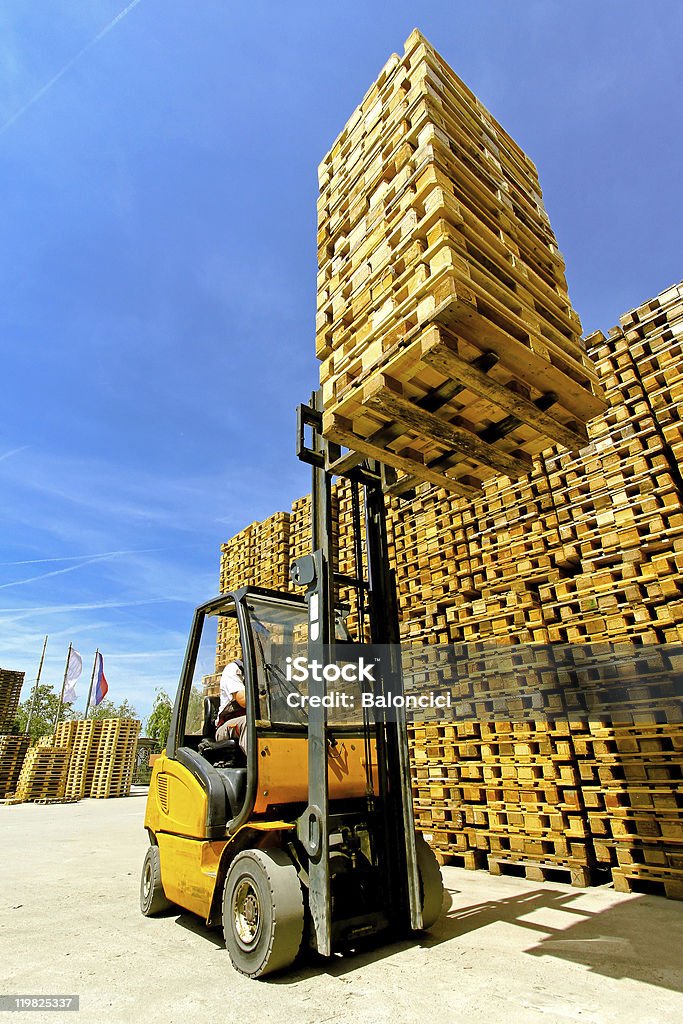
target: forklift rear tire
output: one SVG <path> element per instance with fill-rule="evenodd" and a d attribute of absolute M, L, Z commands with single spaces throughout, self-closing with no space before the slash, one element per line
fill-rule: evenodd
<path fill-rule="evenodd" d="M 439 865 L 433 850 L 428 844 L 421 833 L 416 833 L 415 838 L 418 870 L 421 884 L 422 906 L 423 929 L 429 929 L 436 921 L 440 915 L 442 907 L 444 894 L 442 877 Z"/>
<path fill-rule="evenodd" d="M 160 855 L 158 845 L 149 845 L 143 864 L 140 888 L 140 907 L 144 916 L 154 916 L 166 910 L 172 905 L 165 895 L 161 880 Z"/>
<path fill-rule="evenodd" d="M 223 924 L 226 946 L 234 968 L 249 977 L 256 978 L 290 966 L 298 955 L 302 941 L 304 925 L 304 904 L 301 886 L 296 868 L 288 856 L 280 849 L 261 850 L 252 849 L 238 853 L 227 872 L 223 897 Z"/>

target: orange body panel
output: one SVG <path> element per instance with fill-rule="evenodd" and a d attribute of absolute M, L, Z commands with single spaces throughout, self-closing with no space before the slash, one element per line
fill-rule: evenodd
<path fill-rule="evenodd" d="M 306 736 L 273 736 L 261 735 L 258 741 L 258 766 L 259 782 L 254 811 L 257 815 L 265 813 L 270 806 L 292 803 L 306 803 L 308 799 L 308 746 Z M 361 798 L 366 794 L 365 746 L 362 738 L 355 737 L 339 737 L 335 747 L 331 748 L 328 758 L 329 800 Z M 371 760 L 375 762 L 373 742 L 371 749 Z M 373 779 L 376 791 L 377 784 L 375 772 Z"/>

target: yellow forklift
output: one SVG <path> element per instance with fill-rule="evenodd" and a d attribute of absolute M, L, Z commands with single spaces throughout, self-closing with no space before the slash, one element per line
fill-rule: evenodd
<path fill-rule="evenodd" d="M 312 466 L 312 552 L 291 564 L 292 579 L 300 594 L 249 587 L 216 598 L 196 609 L 173 711 L 166 750 L 154 763 L 145 817 L 150 843 L 143 865 L 140 895 L 142 913 L 153 916 L 175 905 L 200 915 L 209 926 L 222 926 L 231 961 L 238 971 L 255 978 L 289 967 L 308 949 L 325 956 L 356 949 L 368 941 L 390 941 L 432 926 L 441 910 L 444 889 L 434 853 L 414 827 L 405 713 L 397 699 L 403 692 L 395 582 L 389 565 L 385 513 L 385 492 L 392 483 L 391 470 L 323 440 L 320 394 L 297 410 L 297 455 Z M 216 698 L 203 697 L 202 689 L 219 625 L 239 636 L 246 694 L 246 755 L 235 740 L 215 741 Z M 335 475 L 349 478 L 353 509 L 355 569 L 351 576 L 336 572 L 333 551 L 332 482 Z M 337 595 L 341 586 L 354 593 L 358 636 L 351 638 Z"/>

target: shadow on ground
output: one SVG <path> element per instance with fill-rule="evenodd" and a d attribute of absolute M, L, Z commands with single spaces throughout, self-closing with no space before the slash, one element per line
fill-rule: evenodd
<path fill-rule="evenodd" d="M 503 923 L 517 925 L 539 941 L 526 950 L 528 955 L 553 957 L 583 965 L 593 972 L 616 979 L 629 978 L 683 993 L 683 976 L 680 951 L 683 943 L 683 905 L 659 897 L 638 896 L 597 912 L 581 908 L 582 891 L 568 892 L 547 887 L 504 898 L 458 907 L 453 907 L 453 897 L 460 895 L 459 890 L 447 890 L 443 915 L 430 931 L 412 938 L 378 946 L 361 948 L 348 955 L 337 955 L 329 960 L 307 956 L 293 970 L 264 979 L 264 984 L 291 985 L 315 976 L 341 977 L 411 948 L 429 949 L 462 937 L 488 926 Z M 206 938 L 216 948 L 225 948 L 221 930 L 210 929 L 196 916 L 183 912 L 176 919 L 176 924 Z M 567 914 L 567 923 L 548 924 L 548 910 Z"/>

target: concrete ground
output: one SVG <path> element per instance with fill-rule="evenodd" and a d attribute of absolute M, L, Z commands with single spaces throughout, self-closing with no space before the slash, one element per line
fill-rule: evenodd
<path fill-rule="evenodd" d="M 232 970 L 220 936 L 190 914 L 177 912 L 155 919 L 143 919 L 138 908 L 139 873 L 147 842 L 142 826 L 145 790 L 129 798 L 64 805 L 0 805 L 0 994 L 79 994 L 81 1009 L 77 1016 L 57 1016 L 82 1023 L 151 1021 L 214 1024 L 361 1022 L 396 1024 L 426 1020 L 427 1024 L 563 1024 L 578 1021 L 587 1024 L 678 1024 L 683 1018 L 683 905 L 657 897 L 621 895 L 606 887 L 581 891 L 558 883 L 542 884 L 445 867 L 448 910 L 429 936 L 354 957 L 313 964 L 276 979 L 251 982 Z M 45 1014 L 28 1012 L 21 1020 L 45 1020 Z"/>

